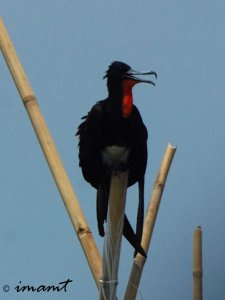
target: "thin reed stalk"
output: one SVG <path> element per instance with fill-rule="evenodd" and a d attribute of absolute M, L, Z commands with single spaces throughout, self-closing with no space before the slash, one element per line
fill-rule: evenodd
<path fill-rule="evenodd" d="M 3 21 L 0 17 L 0 47 L 6 62 L 16 85 L 21 98 L 29 116 L 34 129 L 52 174 L 70 218 L 78 238 L 83 249 L 97 286 L 99 286 L 99 281 L 101 265 L 101 259 L 92 235 L 72 187 L 52 138 L 45 121 L 43 117 L 32 89 L 20 62 L 3 22 Z"/>
<path fill-rule="evenodd" d="M 168 174 L 174 155 L 176 151 L 176 147 L 174 147 L 169 144 L 167 147 L 158 172 L 153 188 L 152 196 L 150 200 L 145 219 L 144 223 L 143 234 L 141 244 L 147 254 L 149 248 L 157 215 L 161 199 Z M 138 253 L 134 259 L 132 268 L 125 295 L 124 300 L 135 300 L 144 266 L 146 259 Z"/>
<path fill-rule="evenodd" d="M 196 228 L 193 235 L 193 299 L 196 300 L 202 300 L 202 279 L 203 275 L 202 266 L 202 231 L 200 226 Z"/>
<path fill-rule="evenodd" d="M 107 224 L 106 233 L 104 241 L 103 255 L 102 264 L 102 272 L 100 282 L 99 296 L 99 300 L 116 300 L 116 290 L 118 282 L 118 272 L 120 255 L 122 234 L 123 232 L 124 215 L 126 199 L 127 184 L 128 178 L 128 172 L 124 172 L 122 173 L 114 173 L 111 180 L 110 193 L 109 198 L 107 220 Z"/>

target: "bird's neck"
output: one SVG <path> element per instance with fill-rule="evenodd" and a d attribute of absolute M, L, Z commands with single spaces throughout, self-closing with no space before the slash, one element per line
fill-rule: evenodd
<path fill-rule="evenodd" d="M 131 80 L 124 80 L 120 86 L 116 86 L 111 89 L 109 89 L 109 98 L 111 101 L 113 106 L 118 108 L 118 109 L 122 115 L 123 118 L 128 118 L 132 112 L 133 105 L 133 101 L 132 88 L 136 83 L 135 81 Z M 114 111 L 116 110 L 115 108 Z"/>

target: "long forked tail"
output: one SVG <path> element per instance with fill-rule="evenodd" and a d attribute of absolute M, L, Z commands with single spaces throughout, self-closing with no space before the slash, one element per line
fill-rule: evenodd
<path fill-rule="evenodd" d="M 108 199 L 109 193 L 109 189 L 108 189 L 106 184 L 104 185 L 100 185 L 98 190 L 97 193 L 97 219 L 98 225 L 99 235 L 103 237 L 105 233 L 104 230 L 104 223 L 107 219 Z M 146 258 L 146 254 L 142 247 L 141 248 L 140 242 L 137 238 L 137 236 L 134 232 L 128 220 L 126 214 L 124 217 L 123 235 L 134 248 L 136 253 L 138 252 Z M 142 228 L 141 229 L 141 236 L 142 234 Z M 143 227 L 143 219 L 142 221 L 142 225 Z"/>

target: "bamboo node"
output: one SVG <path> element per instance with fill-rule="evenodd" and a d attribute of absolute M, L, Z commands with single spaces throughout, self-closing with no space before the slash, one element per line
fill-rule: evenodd
<path fill-rule="evenodd" d="M 196 278 L 202 278 L 203 274 L 203 272 L 201 271 L 194 271 L 193 273 L 193 277 Z"/>
<path fill-rule="evenodd" d="M 37 102 L 35 96 L 31 94 L 32 95 L 29 95 L 22 98 L 24 99 L 22 99 L 25 106 L 30 102 Z"/>
<path fill-rule="evenodd" d="M 87 227 L 79 226 L 78 230 L 77 231 L 77 235 L 78 235 L 80 239 L 87 235 L 91 234 L 91 232 L 89 228 Z"/>
<path fill-rule="evenodd" d="M 138 253 L 137 254 L 135 258 L 134 257 L 133 263 L 138 267 L 136 268 L 141 268 L 139 269 L 143 268 L 143 266 L 145 263 L 147 259 L 147 258 L 144 257 Z"/>
<path fill-rule="evenodd" d="M 165 184 L 163 183 L 159 180 L 157 180 L 154 185 L 154 188 L 158 188 L 163 191 Z"/>

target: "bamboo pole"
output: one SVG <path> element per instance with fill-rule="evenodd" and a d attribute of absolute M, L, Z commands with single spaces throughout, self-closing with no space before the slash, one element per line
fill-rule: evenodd
<path fill-rule="evenodd" d="M 147 255 L 150 244 L 157 215 L 161 199 L 168 174 L 174 155 L 176 151 L 176 147 L 174 147 L 168 144 L 155 181 L 151 198 L 147 211 L 144 223 L 143 234 L 141 244 Z M 143 256 L 138 253 L 134 259 L 132 268 L 130 276 L 125 294 L 124 300 L 135 300 L 144 266 L 146 260 Z"/>
<path fill-rule="evenodd" d="M 110 193 L 109 198 L 107 220 L 107 224 L 106 233 L 104 241 L 103 255 L 102 264 L 102 272 L 100 281 L 99 296 L 99 300 L 116 300 L 116 290 L 118 282 L 118 271 L 120 254 L 121 246 L 121 242 L 123 230 L 124 217 L 126 198 L 127 185 L 128 177 L 128 172 L 124 172 L 122 173 L 114 173 L 111 180 Z"/>
<path fill-rule="evenodd" d="M 54 143 L 54 142 L 48 129 L 37 102 L 33 91 L 27 78 L 5 27 L 2 19 L 0 17 L 0 47 L 17 88 L 31 121 L 36 134 L 54 179 L 62 198 L 74 228 L 85 254 L 97 286 L 99 286 L 99 281 L 101 265 L 101 259 L 97 248 L 87 223 L 72 187 Z"/>
<path fill-rule="evenodd" d="M 202 266 L 202 231 L 200 226 L 199 226 L 195 229 L 193 237 L 193 299 L 196 300 L 202 300 L 202 279 L 203 275 Z"/>

